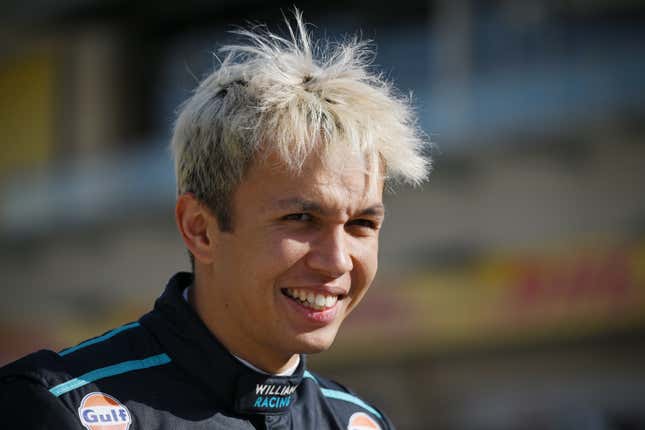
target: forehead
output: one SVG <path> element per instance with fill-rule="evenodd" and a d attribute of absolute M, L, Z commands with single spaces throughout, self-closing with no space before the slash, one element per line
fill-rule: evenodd
<path fill-rule="evenodd" d="M 277 157 L 272 155 L 252 165 L 238 188 L 240 199 L 254 198 L 265 210 L 282 209 L 293 206 L 302 206 L 303 202 L 315 202 L 317 206 L 326 206 L 346 210 L 357 209 L 382 202 L 383 175 L 378 163 L 370 162 L 365 156 L 348 153 L 323 158 L 318 156 L 309 156 L 300 169 L 291 168 Z"/>

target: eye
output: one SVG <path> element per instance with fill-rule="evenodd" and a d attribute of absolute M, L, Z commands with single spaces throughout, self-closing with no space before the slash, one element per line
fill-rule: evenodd
<path fill-rule="evenodd" d="M 356 219 L 348 222 L 348 225 L 353 226 L 363 227 L 371 229 L 376 230 L 378 226 L 377 225 L 374 221 L 367 219 Z"/>
<path fill-rule="evenodd" d="M 306 213 L 293 213 L 295 214 L 290 214 L 283 217 L 282 219 L 286 221 L 310 221 L 314 218 L 312 216 Z"/>

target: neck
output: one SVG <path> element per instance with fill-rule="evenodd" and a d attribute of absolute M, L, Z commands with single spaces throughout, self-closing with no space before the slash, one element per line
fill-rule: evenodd
<path fill-rule="evenodd" d="M 218 295 L 214 287 L 215 283 L 208 280 L 206 276 L 198 276 L 196 271 L 194 287 L 189 290 L 189 302 L 209 330 L 224 346 L 230 353 L 264 372 L 275 375 L 293 368 L 298 364 L 300 358 L 298 354 L 283 354 L 269 347 L 264 347 L 256 342 L 252 341 L 252 334 L 245 333 L 243 329 L 235 323 L 236 319 L 231 316 L 228 311 L 229 307 L 226 299 L 221 300 L 228 295 Z"/>

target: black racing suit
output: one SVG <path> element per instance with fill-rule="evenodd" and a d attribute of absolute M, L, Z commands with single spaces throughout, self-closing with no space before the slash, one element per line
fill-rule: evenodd
<path fill-rule="evenodd" d="M 25 357 L 0 369 L 0 427 L 14 429 L 79 429 L 98 430 L 173 429 L 392 429 L 392 424 L 382 413 L 359 398 L 342 386 L 306 371 L 305 357 L 301 356 L 300 364 L 292 376 L 273 376 L 256 372 L 231 355 L 210 332 L 182 296 L 182 291 L 193 282 L 192 274 L 180 273 L 173 277 L 151 311 L 136 321 L 57 353 L 43 350 Z"/>

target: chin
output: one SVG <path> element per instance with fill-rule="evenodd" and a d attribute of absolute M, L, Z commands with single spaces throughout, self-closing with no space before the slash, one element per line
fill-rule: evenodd
<path fill-rule="evenodd" d="M 300 335 L 297 339 L 297 353 L 312 354 L 323 352 L 331 347 L 336 335 L 335 329 L 332 334 L 328 333 L 322 333 L 312 332 Z"/>

